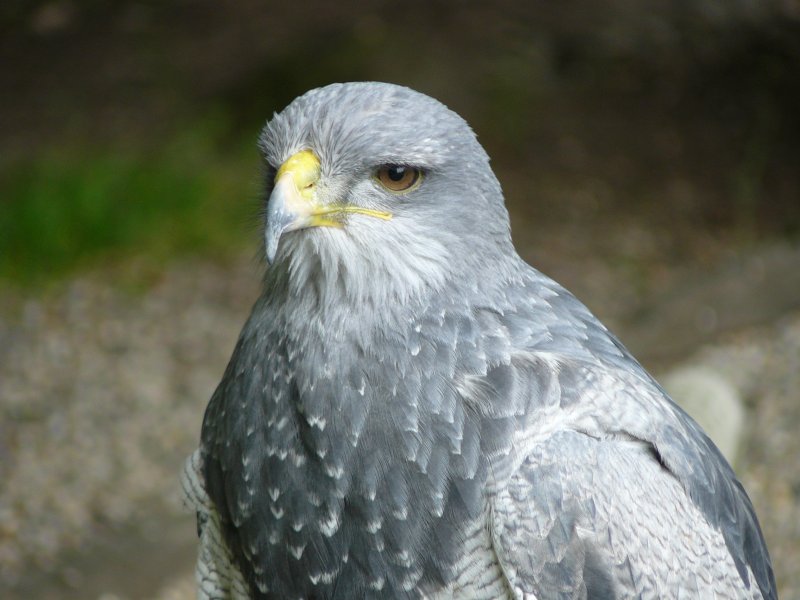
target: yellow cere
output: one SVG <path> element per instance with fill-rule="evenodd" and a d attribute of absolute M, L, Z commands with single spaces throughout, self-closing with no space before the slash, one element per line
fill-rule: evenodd
<path fill-rule="evenodd" d="M 320 174 L 320 162 L 317 156 L 310 150 L 304 150 L 294 154 L 283 163 L 277 173 L 276 177 L 276 181 L 282 178 L 283 175 L 290 173 L 297 190 L 308 199 L 315 183 L 318 181 Z"/>

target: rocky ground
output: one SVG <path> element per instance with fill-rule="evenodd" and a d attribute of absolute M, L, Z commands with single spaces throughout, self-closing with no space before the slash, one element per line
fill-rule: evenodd
<path fill-rule="evenodd" d="M 28 299 L 11 309 L 16 315 L 3 321 L 0 375 L 3 419 L 0 442 L 3 487 L 0 496 L 0 572 L 3 582 L 22 598 L 98 597 L 123 591 L 126 597 L 153 597 L 160 579 L 191 568 L 194 540 L 192 518 L 182 512 L 177 480 L 182 461 L 196 443 L 204 406 L 219 378 L 256 290 L 258 279 L 253 263 L 245 262 L 233 268 L 182 264 L 166 271 L 161 281 L 145 292 L 126 293 L 104 283 L 97 276 L 74 280 L 48 300 Z"/>
<path fill-rule="evenodd" d="M 254 259 L 245 258 L 233 264 L 177 262 L 144 290 L 121 290 L 109 272 L 94 272 L 70 281 L 44 298 L 5 294 L 0 312 L 0 567 L 0 596 L 7 598 L 183 599 L 193 597 L 192 572 L 195 545 L 194 520 L 181 508 L 177 479 L 182 461 L 195 445 L 205 404 L 222 372 L 239 329 L 257 293 L 260 267 Z M 621 304 L 619 291 L 630 284 L 619 270 L 599 271 L 587 261 L 586 272 L 570 271 L 566 278 L 577 277 L 594 310 L 606 317 L 637 352 L 664 374 L 684 366 L 702 367 L 703 377 L 721 379 L 744 405 L 744 425 L 737 443 L 737 470 L 756 507 L 773 556 L 782 598 L 800 598 L 800 457 L 800 287 L 788 287 L 783 295 L 774 292 L 795 278 L 800 249 L 784 245 L 729 259 L 705 273 L 675 273 L 671 297 L 651 298 L 636 306 Z M 742 272 L 755 260 L 764 279 L 759 286 L 741 287 Z M 715 307 L 714 326 L 697 326 L 708 306 Z M 679 298 L 706 298 L 685 307 Z M 683 350 L 679 340 L 689 340 L 691 351 Z M 711 429 L 719 423 L 712 410 Z M 731 288 L 738 290 L 736 299 L 729 298 Z"/>

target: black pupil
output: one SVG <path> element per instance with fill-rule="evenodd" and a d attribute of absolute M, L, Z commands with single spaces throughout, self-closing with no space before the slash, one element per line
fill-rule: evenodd
<path fill-rule="evenodd" d="M 404 176 L 406 171 L 406 167 L 400 166 L 392 166 L 387 169 L 387 174 L 390 179 L 395 182 L 398 182 L 402 180 Z"/>

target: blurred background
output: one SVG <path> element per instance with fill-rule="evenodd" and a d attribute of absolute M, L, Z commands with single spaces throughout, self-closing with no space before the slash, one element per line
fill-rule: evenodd
<path fill-rule="evenodd" d="M 470 122 L 488 151 L 507 196 L 515 242 L 524 258 L 574 291 L 686 403 L 723 446 L 755 503 L 773 558 L 782 598 L 800 598 L 800 223 L 800 4 L 797 0 L 492 2 L 453 1 L 357 2 L 190 1 L 4 0 L 0 13 L 0 598 L 184 599 L 193 597 L 192 573 L 196 544 L 193 516 L 182 511 L 177 481 L 183 458 L 196 446 L 202 414 L 259 288 L 260 167 L 255 141 L 265 121 L 302 91 L 339 80 L 379 80 L 405 84 L 441 99 Z"/>

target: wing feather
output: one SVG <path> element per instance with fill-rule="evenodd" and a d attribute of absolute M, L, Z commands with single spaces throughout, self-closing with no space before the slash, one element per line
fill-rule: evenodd
<path fill-rule="evenodd" d="M 723 537 L 687 495 L 679 481 L 659 463 L 650 444 L 626 436 L 595 439 L 581 432 L 564 430 L 534 447 L 510 482 L 493 500 L 490 524 L 494 548 L 502 570 L 516 596 L 526 598 L 707 597 L 741 597 L 742 580 Z M 763 598 L 758 586 L 750 584 L 747 598 Z"/>

